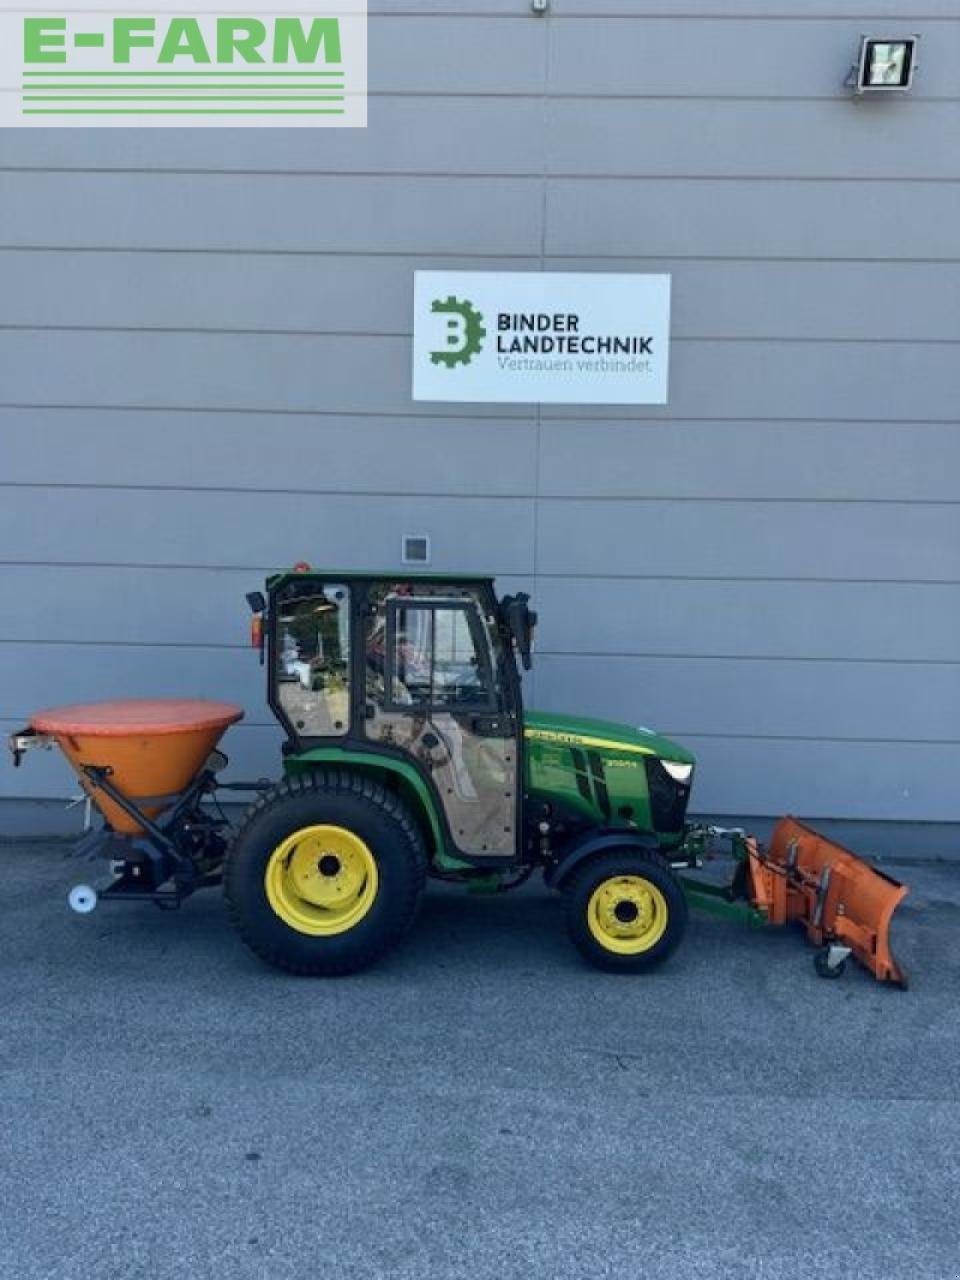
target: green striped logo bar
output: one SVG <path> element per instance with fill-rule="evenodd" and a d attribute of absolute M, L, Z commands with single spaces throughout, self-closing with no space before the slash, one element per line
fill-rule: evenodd
<path fill-rule="evenodd" d="M 278 3 L 236 16 L 178 10 L 176 14 L 69 10 L 62 13 L 0 12 L 0 60 L 8 74 L 0 82 L 17 85 L 16 91 L 0 94 L 0 127 L 43 125 L 121 127 L 165 123 L 168 127 L 270 125 L 289 127 L 366 127 L 366 0 L 333 0 L 330 12 L 292 13 Z"/>

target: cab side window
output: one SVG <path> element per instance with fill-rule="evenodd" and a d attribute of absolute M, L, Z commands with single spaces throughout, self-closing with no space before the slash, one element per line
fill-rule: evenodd
<path fill-rule="evenodd" d="M 493 685 L 488 644 L 477 611 L 471 604 L 395 600 L 390 602 L 387 613 L 388 671 L 387 675 L 388 701 L 397 708 L 414 706 L 442 710 L 476 707 L 487 708 L 493 706 Z"/>
<path fill-rule="evenodd" d="M 275 676 L 278 700 L 284 712 L 302 736 L 343 736 L 349 728 L 350 644 L 349 591 L 345 586 L 307 580 L 293 583 L 279 596 Z"/>

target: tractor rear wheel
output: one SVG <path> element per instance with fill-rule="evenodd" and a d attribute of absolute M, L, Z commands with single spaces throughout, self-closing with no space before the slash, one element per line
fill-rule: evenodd
<path fill-rule="evenodd" d="M 343 770 L 293 776 L 263 796 L 251 810 L 228 852 L 225 871 L 225 892 L 230 916 L 244 941 L 262 960 L 293 973 L 332 976 L 357 971 L 374 963 L 407 932 L 415 916 L 425 882 L 426 854 L 421 833 L 402 800 L 368 777 Z"/>
<path fill-rule="evenodd" d="M 668 862 L 657 851 L 614 850 L 592 858 L 574 872 L 567 887 L 567 927 L 572 941 L 586 961 L 610 972 L 633 973 L 646 971 L 663 961 L 679 943 L 685 931 L 688 912 L 684 893 Z"/>

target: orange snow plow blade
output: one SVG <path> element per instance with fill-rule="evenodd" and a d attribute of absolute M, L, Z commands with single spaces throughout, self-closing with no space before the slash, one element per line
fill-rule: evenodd
<path fill-rule="evenodd" d="M 830 944 L 847 949 L 879 980 L 907 987 L 907 977 L 892 955 L 889 938 L 890 922 L 897 906 L 909 892 L 907 887 L 872 867 L 838 844 L 829 840 L 789 816 L 778 823 L 766 849 L 751 837 L 745 841 L 748 858 L 748 891 L 752 904 L 765 914 L 770 924 L 803 923 L 810 942 L 819 948 Z"/>

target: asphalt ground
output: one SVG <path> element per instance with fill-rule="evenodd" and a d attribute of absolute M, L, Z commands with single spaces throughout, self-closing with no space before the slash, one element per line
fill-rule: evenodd
<path fill-rule="evenodd" d="M 858 968 L 831 982 L 817 979 L 799 931 L 755 931 L 695 916 L 683 947 L 660 971 L 643 978 L 611 977 L 586 969 L 565 940 L 561 899 L 538 886 L 490 899 L 431 887 L 412 938 L 389 961 L 368 974 L 332 981 L 290 978 L 261 966 L 230 931 L 219 891 L 202 892 L 175 915 L 144 905 L 104 906 L 83 919 L 66 910 L 65 891 L 91 869 L 64 859 L 63 846 L 0 846 L 5 889 L 0 908 L 0 1275 L 5 1280 L 386 1277 L 453 1280 L 733 1277 L 905 1280 L 960 1277 L 960 868 L 936 864 L 887 869 L 913 885 L 895 928 L 895 950 L 911 972 L 910 992 L 882 987 Z"/>

